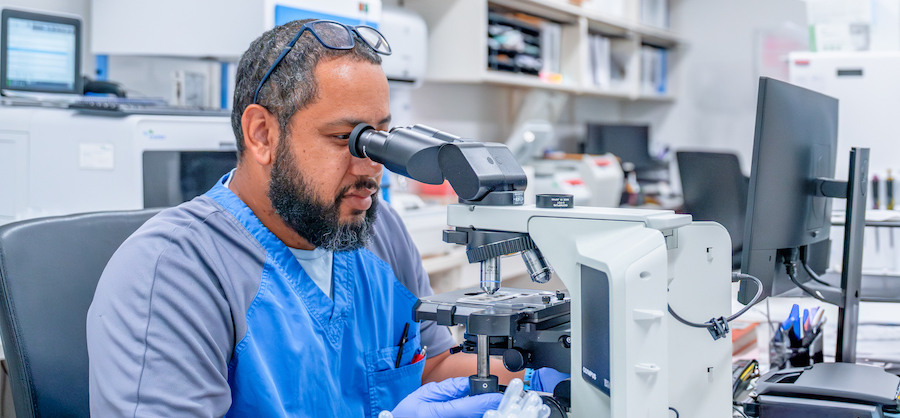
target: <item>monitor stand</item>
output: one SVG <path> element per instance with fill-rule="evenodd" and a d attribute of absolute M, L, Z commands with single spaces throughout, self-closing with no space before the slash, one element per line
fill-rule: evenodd
<path fill-rule="evenodd" d="M 820 179 L 817 183 L 820 193 L 827 197 L 846 199 L 846 206 L 842 268 L 840 283 L 840 296 L 836 299 L 838 310 L 836 362 L 855 363 L 862 273 L 862 258 L 864 238 L 866 195 L 868 183 L 869 148 L 853 148 L 850 153 L 850 160 L 848 178 L 846 182 L 829 179 Z M 837 289 L 809 283 L 808 287 L 814 290 L 833 291 Z"/>

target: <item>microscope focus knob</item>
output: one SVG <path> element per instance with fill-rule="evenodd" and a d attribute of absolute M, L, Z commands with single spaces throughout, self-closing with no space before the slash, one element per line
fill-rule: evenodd
<path fill-rule="evenodd" d="M 510 372 L 517 372 L 523 370 L 531 359 L 531 354 L 523 350 L 516 348 L 512 348 L 505 351 L 502 358 L 504 365 Z"/>

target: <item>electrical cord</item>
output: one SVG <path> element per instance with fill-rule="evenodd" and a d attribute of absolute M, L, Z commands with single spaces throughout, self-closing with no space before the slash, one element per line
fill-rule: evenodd
<path fill-rule="evenodd" d="M 825 286 L 831 287 L 833 286 L 829 284 L 821 279 L 812 269 L 805 261 L 802 264 L 804 268 L 809 275 L 811 279 Z"/>
<path fill-rule="evenodd" d="M 820 292 L 812 290 L 803 284 L 799 282 L 796 276 L 796 265 L 789 262 L 785 262 L 786 271 L 790 279 L 794 284 L 796 286 L 812 297 L 826 303 L 831 303 L 822 296 Z"/>
<path fill-rule="evenodd" d="M 674 408 L 673 407 L 669 407 L 668 409 L 675 412 L 676 415 L 675 418 L 679 418 L 680 416 L 679 412 Z"/>
<path fill-rule="evenodd" d="M 732 273 L 732 282 L 735 282 L 743 280 L 752 280 L 756 282 L 757 286 L 757 291 L 753 299 L 743 308 L 738 312 L 724 319 L 727 323 L 743 315 L 743 314 L 757 303 L 758 303 L 762 295 L 763 284 L 758 278 L 750 275 L 738 273 Z M 702 323 L 696 323 L 688 321 L 676 314 L 670 306 L 668 306 L 669 313 L 677 320 L 686 325 L 697 328 L 708 328 L 713 325 L 711 322 Z"/>

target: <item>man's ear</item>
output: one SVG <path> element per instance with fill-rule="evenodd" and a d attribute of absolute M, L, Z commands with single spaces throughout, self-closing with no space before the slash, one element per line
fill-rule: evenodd
<path fill-rule="evenodd" d="M 266 166 L 273 163 L 279 135 L 279 125 L 276 117 L 263 107 L 257 104 L 251 104 L 244 111 L 242 115 L 241 122 L 244 140 L 245 154 L 247 154 L 255 161 L 262 166 Z"/>

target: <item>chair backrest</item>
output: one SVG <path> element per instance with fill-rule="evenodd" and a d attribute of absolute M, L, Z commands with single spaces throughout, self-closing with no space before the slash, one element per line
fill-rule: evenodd
<path fill-rule="evenodd" d="M 94 213 L 28 220 L 0 226 L 0 335 L 9 369 L 12 393 L 17 417 L 89 417 L 88 386 L 88 360 L 86 336 L 86 315 L 102 272 L 112 255 L 125 239 L 160 210 L 153 209 L 139 211 Z"/>
<path fill-rule="evenodd" d="M 732 240 L 732 249 L 736 259 L 734 265 L 739 266 L 739 255 L 743 244 L 749 185 L 749 178 L 742 174 L 739 161 L 736 155 L 725 153 L 697 152 L 678 151 L 676 155 L 681 179 L 684 202 L 684 211 L 691 214 L 694 220 L 707 220 L 719 222 L 728 230 Z"/>

